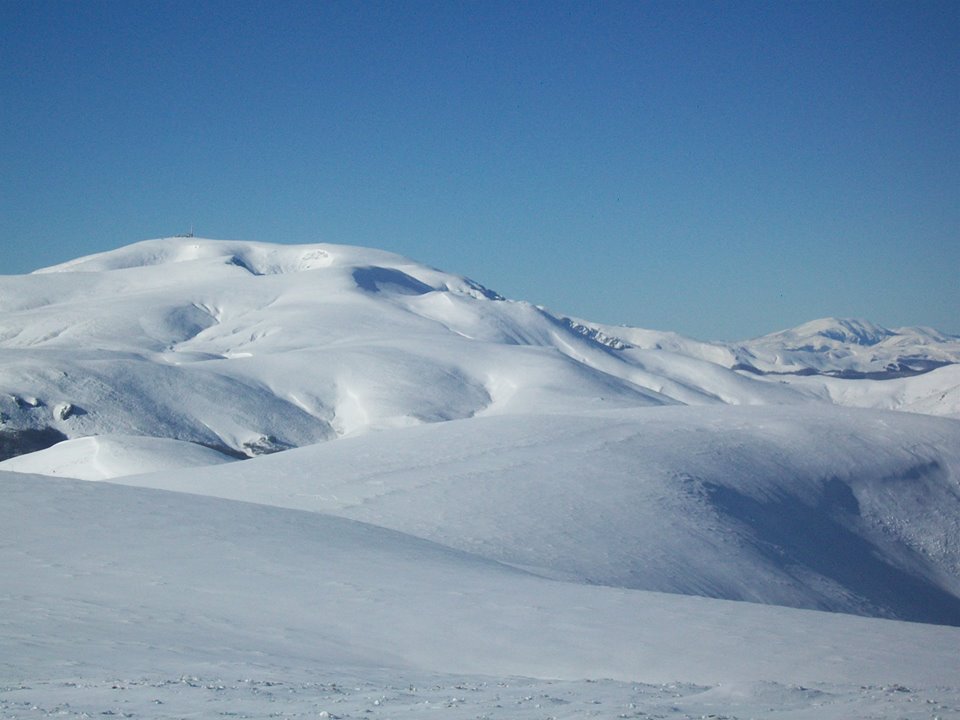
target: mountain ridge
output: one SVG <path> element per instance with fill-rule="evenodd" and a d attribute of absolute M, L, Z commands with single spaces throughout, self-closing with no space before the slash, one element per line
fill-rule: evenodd
<path fill-rule="evenodd" d="M 904 333 L 852 321 L 817 321 L 741 344 L 703 343 L 669 333 L 609 326 L 561 316 L 526 302 L 510 300 L 468 278 L 447 273 L 385 251 L 341 245 L 295 245 L 177 238 L 146 241 L 46 268 L 25 276 L 0 277 L 0 434 L 50 430 L 70 438 L 104 434 L 141 435 L 193 442 L 224 451 L 249 455 L 331 439 L 357 432 L 487 414 L 673 404 L 796 404 L 826 402 L 960 416 L 960 339 L 929 331 Z M 856 385 L 857 379 L 883 377 L 882 386 Z M 824 338 L 824 347 L 805 348 L 812 337 Z M 878 339 L 871 346 L 848 340 Z"/>

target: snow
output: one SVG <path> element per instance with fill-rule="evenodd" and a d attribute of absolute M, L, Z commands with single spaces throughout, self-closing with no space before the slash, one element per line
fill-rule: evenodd
<path fill-rule="evenodd" d="M 863 379 L 845 379 L 823 376 L 791 377 L 788 382 L 792 386 L 817 395 L 833 403 L 844 406 L 902 410 L 910 412 L 960 418 L 960 363 L 937 368 L 921 375 L 883 380 Z"/>
<path fill-rule="evenodd" d="M 388 252 L 337 245 L 291 245 L 177 238 L 147 241 L 18 277 L 0 277 L 0 715 L 7 717 L 122 715 L 162 718 L 237 716 L 527 718 L 572 717 L 948 717 L 960 714 L 960 341 L 928 328 L 887 329 L 864 321 L 828 318 L 743 343 L 705 343 L 674 334 L 573 320 Z"/>
<path fill-rule="evenodd" d="M 327 675 L 321 683 L 311 678 L 300 680 L 255 677 L 228 679 L 195 676 L 115 680 L 99 683 L 75 681 L 36 684 L 24 689 L 12 688 L 7 694 L 17 717 L 91 717 L 97 715 L 162 718 L 215 717 L 418 718 L 436 716 L 464 720 L 529 718 L 563 720 L 583 717 L 701 719 L 765 718 L 847 720 L 851 717 L 917 719 L 953 718 L 958 707 L 948 691 L 871 685 L 854 688 L 830 685 L 813 687 L 767 683 L 703 686 L 681 683 L 620 683 L 613 681 L 567 681 L 392 673 L 381 679 L 341 674 Z M 44 703 L 33 703 L 40 691 L 48 700 Z"/>
<path fill-rule="evenodd" d="M 319 683 L 343 682 L 346 675 L 364 679 L 367 688 L 347 691 L 354 708 L 376 692 L 388 706 L 407 683 L 435 688 L 427 699 L 463 697 L 472 713 L 483 703 L 490 711 L 496 682 L 531 687 L 524 695 L 573 698 L 568 717 L 579 716 L 589 700 L 625 709 L 627 696 L 646 712 L 659 705 L 680 718 L 679 707 L 761 707 L 766 703 L 795 702 L 814 718 L 822 692 L 834 703 L 857 701 L 870 688 L 873 703 L 898 696 L 887 688 L 902 686 L 912 698 L 958 704 L 956 650 L 960 629 L 555 581 L 368 524 L 327 515 L 169 492 L 9 473 L 0 480 L 5 501 L 0 509 L 0 571 L 5 579 L 0 601 L 0 627 L 5 639 L 0 665 L 0 706 L 10 713 L 18 701 L 53 708 L 59 699 L 108 711 L 129 699 L 111 686 L 137 687 L 131 702 L 184 703 L 183 691 L 193 683 L 208 688 L 186 701 L 194 713 L 199 703 L 267 709 L 268 698 L 253 697 L 251 682 L 311 683 L 293 703 L 317 702 Z M 486 683 L 479 701 L 452 685 Z M 681 683 L 676 692 L 680 706 L 664 703 L 669 683 Z M 232 689 L 215 701 L 216 687 L 226 682 Z M 400 705 L 423 702 L 408 690 Z M 584 679 L 616 680 L 598 688 Z M 512 703 L 497 716 L 513 717 Z M 554 689 L 553 680 L 574 681 Z M 500 703 L 517 692 L 503 690 Z"/>
<path fill-rule="evenodd" d="M 928 414 L 960 417 L 955 380 L 943 377 L 955 372 L 960 359 L 960 338 L 944 334 L 930 328 L 912 327 L 891 330 L 864 320 L 824 318 L 790 329 L 740 343 L 705 343 L 669 333 L 634 328 L 618 327 L 578 321 L 605 334 L 619 337 L 632 347 L 627 350 L 654 350 L 658 356 L 670 355 L 705 361 L 712 365 L 737 370 L 751 380 L 764 380 L 825 399 L 836 404 L 906 410 Z M 874 383 L 852 382 L 862 379 L 883 381 Z M 941 376 L 930 376 L 930 371 L 941 371 Z M 702 367 L 695 372 L 703 378 Z"/>
<path fill-rule="evenodd" d="M 185 442 L 167 439 L 117 435 L 100 435 L 61 442 L 47 449 L 16 457 L 0 462 L 0 470 L 27 473 L 35 473 L 87 480 L 103 480 L 129 475 L 198 466 L 205 467 L 235 460 L 215 450 Z"/>
<path fill-rule="evenodd" d="M 894 362 L 956 362 L 958 341 L 935 333 L 892 334 L 870 347 L 829 339 L 834 349 L 826 353 L 789 350 L 773 336 L 740 347 L 711 345 L 636 329 L 607 327 L 561 318 L 528 303 L 507 300 L 472 281 L 381 251 L 333 245 L 288 246 L 185 238 L 143 242 L 20 277 L 0 278 L 0 417 L 7 429 L 52 428 L 70 438 L 115 434 L 175 439 L 252 456 L 257 448 L 301 446 L 359 432 L 483 415 L 681 404 L 777 404 L 839 403 L 957 415 L 956 393 L 922 374 L 868 391 L 848 390 L 843 379 L 821 375 L 813 385 L 806 376 L 756 374 L 764 369 L 812 368 L 808 356 L 817 358 L 816 372 L 881 369 Z M 829 326 L 814 325 L 803 336 L 832 334 Z M 757 373 L 734 369 L 748 360 Z M 864 347 L 877 357 L 862 364 Z M 56 408 L 77 408 L 65 417 Z"/>
<path fill-rule="evenodd" d="M 713 407 L 678 407 L 572 415 L 486 417 L 387 431 L 311 446 L 231 466 L 119 478 L 120 482 L 338 515 L 390 528 L 541 574 L 583 582 L 960 625 L 960 422 L 914 415 L 820 408 L 745 408 Z"/>

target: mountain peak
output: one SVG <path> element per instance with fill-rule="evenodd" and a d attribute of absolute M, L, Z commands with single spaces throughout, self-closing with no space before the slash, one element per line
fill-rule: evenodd
<path fill-rule="evenodd" d="M 82 257 L 35 271 L 39 274 L 59 272 L 100 272 L 183 263 L 211 261 L 242 266 L 259 275 L 307 270 L 330 265 L 339 247 L 321 244 L 286 245 L 246 241 L 218 240 L 205 238 L 177 236 L 147 240 L 100 253 Z M 389 253 L 377 253 L 382 257 Z M 398 255 L 390 259 L 399 259 Z"/>
<path fill-rule="evenodd" d="M 605 326 L 560 317 L 526 302 L 492 302 L 503 298 L 472 281 L 383 250 L 332 244 L 289 245 L 176 236 L 144 241 L 41 270 L 29 276 L 0 278 L 1 348 L 0 424 L 22 444 L 22 432 L 50 430 L 69 438 L 106 433 L 185 440 L 245 455 L 379 429 L 494 414 L 553 413 L 676 404 L 789 404 L 838 401 L 957 414 L 949 380 L 931 379 L 912 395 L 890 384 L 861 399 L 802 383 L 802 376 L 875 379 L 919 375 L 960 360 L 960 343 L 909 329 L 895 332 L 862 320 L 826 318 L 740 345 L 698 343 L 676 335 Z"/>
<path fill-rule="evenodd" d="M 895 334 L 894 332 L 884 327 L 863 319 L 827 317 L 811 321 L 791 329 L 774 334 L 782 337 L 788 335 L 803 339 L 818 337 L 842 343 L 866 346 L 872 346 Z"/>

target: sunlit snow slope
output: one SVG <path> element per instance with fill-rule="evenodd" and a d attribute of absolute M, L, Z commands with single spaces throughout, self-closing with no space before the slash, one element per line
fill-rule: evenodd
<path fill-rule="evenodd" d="M 174 238 L 144 242 L 22 276 L 0 278 L 0 693 L 0 715 L 15 717 L 117 715 L 161 717 L 211 716 L 422 717 L 427 704 L 414 685 L 470 695 L 430 706 L 453 718 L 769 716 L 780 708 L 792 719 L 945 715 L 960 705 L 960 340 L 924 328 L 889 330 L 863 321 L 827 319 L 743 343 L 704 343 L 669 333 L 599 325 L 505 298 L 469 280 L 381 251 L 334 245 L 300 246 Z M 504 704 L 515 675 L 537 690 Z M 552 677 L 570 681 L 562 698 L 546 687 Z M 337 709 L 319 705 L 317 682 Z M 187 701 L 184 688 L 210 691 Z"/>
<path fill-rule="evenodd" d="M 0 475 L 0 571 L 5 579 L 0 596 L 0 628 L 4 641 L 0 661 L 0 696 L 9 677 L 94 678 L 180 677 L 184 673 L 222 673 L 228 678 L 335 672 L 348 668 L 554 678 L 609 678 L 649 682 L 683 681 L 709 684 L 734 681 L 945 684 L 955 681 L 947 662 L 960 639 L 959 629 L 886 621 L 552 581 L 432 543 L 356 521 L 319 514 L 100 483 L 46 479 L 12 473 Z"/>
<path fill-rule="evenodd" d="M 126 483 L 334 514 L 387 527 L 543 575 L 580 582 L 960 625 L 960 421 L 898 413 L 828 408 L 671 408 L 572 415 L 489 417 L 370 434 L 226 466 L 121 478 Z"/>
<path fill-rule="evenodd" d="M 22 276 L 0 278 L 0 457 L 8 457 L 64 439 L 103 434 L 138 435 L 189 441 L 239 456 L 252 456 L 374 429 L 488 415 L 681 404 L 791 404 L 822 402 L 906 409 L 951 416 L 960 412 L 960 378 L 957 374 L 960 342 L 932 331 L 900 333 L 830 320 L 735 347 L 706 344 L 636 329 L 602 327 L 558 317 L 529 303 L 506 300 L 475 283 L 385 252 L 335 245 L 292 246 L 174 238 L 148 241 Z M 877 369 L 902 377 L 865 383 L 840 376 Z"/>
<path fill-rule="evenodd" d="M 185 239 L 146 242 L 30 275 L 0 280 L 0 408 L 6 432 L 49 429 L 69 437 L 113 433 L 181 439 L 248 456 L 316 442 L 363 430 L 541 408 L 582 406 L 617 407 L 671 403 L 672 398 L 594 366 L 627 367 L 611 349 L 573 331 L 567 324 L 526 303 L 506 302 L 478 285 L 383 252 L 336 246 L 278 246 Z"/>

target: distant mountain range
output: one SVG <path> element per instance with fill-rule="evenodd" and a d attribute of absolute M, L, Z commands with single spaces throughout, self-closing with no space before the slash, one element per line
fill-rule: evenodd
<path fill-rule="evenodd" d="M 863 320 L 825 318 L 806 323 L 795 328 L 736 343 L 703 343 L 674 334 L 632 328 L 604 326 L 605 331 L 633 339 L 638 347 L 665 349 L 717 363 L 730 368 L 760 374 L 822 375 L 854 379 L 889 379 L 921 374 L 946 365 L 956 364 L 960 358 L 960 337 L 948 335 L 926 327 L 907 327 L 891 330 Z"/>

